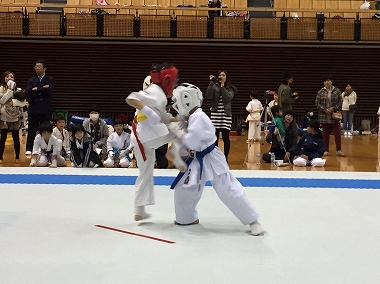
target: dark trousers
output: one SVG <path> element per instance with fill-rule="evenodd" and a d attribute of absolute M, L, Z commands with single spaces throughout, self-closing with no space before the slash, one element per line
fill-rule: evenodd
<path fill-rule="evenodd" d="M 33 114 L 29 113 L 28 116 L 28 132 L 26 146 L 26 151 L 32 151 L 35 137 L 38 130 L 38 126 L 44 122 L 50 122 L 51 116 L 51 114 Z"/>
<path fill-rule="evenodd" d="M 156 160 L 157 167 L 161 169 L 165 169 L 168 168 L 168 161 L 166 157 L 166 155 L 168 148 L 168 144 L 164 144 L 155 150 Z"/>
<path fill-rule="evenodd" d="M 216 138 L 215 145 L 218 146 L 219 133 L 221 132 L 222 133 L 222 137 L 224 145 L 224 152 L 226 159 L 227 163 L 228 161 L 228 157 L 230 149 L 230 142 L 229 135 L 230 131 L 227 129 L 216 129 Z"/>
<path fill-rule="evenodd" d="M 19 159 L 20 149 L 20 145 L 19 130 L 13 130 L 11 131 L 14 144 L 15 156 L 16 159 Z M 0 148 L 0 160 L 3 160 L 3 155 L 5 147 L 5 145 L 7 137 L 8 129 L 1 129 Z"/>
<path fill-rule="evenodd" d="M 336 149 L 337 151 L 341 150 L 341 126 L 339 122 L 336 123 L 322 123 L 321 125 L 323 130 L 322 132 L 324 143 L 324 147 L 325 151 L 329 152 L 329 137 L 332 132 L 335 138 Z"/>

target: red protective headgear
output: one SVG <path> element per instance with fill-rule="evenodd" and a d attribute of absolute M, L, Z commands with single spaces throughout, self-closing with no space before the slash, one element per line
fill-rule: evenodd
<path fill-rule="evenodd" d="M 172 96 L 172 92 L 175 87 L 176 86 L 174 86 L 177 80 L 178 75 L 178 71 L 176 67 L 172 65 L 164 64 L 160 65 L 162 66 L 157 66 L 152 70 L 150 71 L 151 81 L 152 83 L 160 85 L 163 90 L 165 93 L 167 98 L 171 97 Z"/>

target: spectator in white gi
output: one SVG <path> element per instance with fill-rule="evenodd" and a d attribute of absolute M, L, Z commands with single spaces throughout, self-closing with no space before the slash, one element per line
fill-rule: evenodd
<path fill-rule="evenodd" d="M 107 142 L 107 147 L 108 157 L 106 161 L 104 162 L 104 166 L 109 168 L 112 167 L 116 167 L 121 166 L 119 167 L 125 168 L 129 167 L 131 162 L 131 158 L 129 157 L 130 145 L 130 135 L 124 131 L 124 124 L 122 120 L 116 119 L 114 122 L 114 126 L 115 131 L 108 137 Z"/>

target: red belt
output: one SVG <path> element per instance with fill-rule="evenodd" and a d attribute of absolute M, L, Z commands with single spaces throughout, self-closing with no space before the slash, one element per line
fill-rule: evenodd
<path fill-rule="evenodd" d="M 142 144 L 138 137 L 136 129 L 137 121 L 137 116 L 135 116 L 132 124 L 132 129 L 137 142 L 139 148 L 144 162 L 146 161 L 146 158 L 144 149 Z"/>

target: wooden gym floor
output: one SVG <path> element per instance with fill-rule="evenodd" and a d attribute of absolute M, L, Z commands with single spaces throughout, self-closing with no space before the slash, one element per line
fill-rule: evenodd
<path fill-rule="evenodd" d="M 229 165 L 231 170 L 240 170 L 244 169 L 251 170 L 292 170 L 296 171 L 301 170 L 339 171 L 360 172 L 376 172 L 380 171 L 380 142 L 377 135 L 368 135 L 348 137 L 342 137 L 342 150 L 346 155 L 346 157 L 340 157 L 336 156 L 334 137 L 330 136 L 330 154 L 326 159 L 326 165 L 322 168 L 315 168 L 309 167 L 303 168 L 290 166 L 278 167 L 271 167 L 271 165 L 262 162 L 258 164 L 256 158 L 258 153 L 262 154 L 268 152 L 270 145 L 266 143 L 253 143 L 249 146 L 246 142 L 247 137 L 245 131 L 241 136 L 231 136 L 231 148 L 229 156 Z M 13 141 L 10 134 L 8 134 L 3 158 L 3 162 L 0 166 L 5 167 L 29 167 L 30 159 L 25 156 L 25 148 L 26 136 L 20 136 L 21 144 L 20 160 L 22 164 L 15 164 L 14 157 Z M 223 148 L 223 141 L 219 138 L 219 147 Z M 66 166 L 71 166 L 68 161 Z M 244 161 L 247 155 L 247 162 Z"/>

